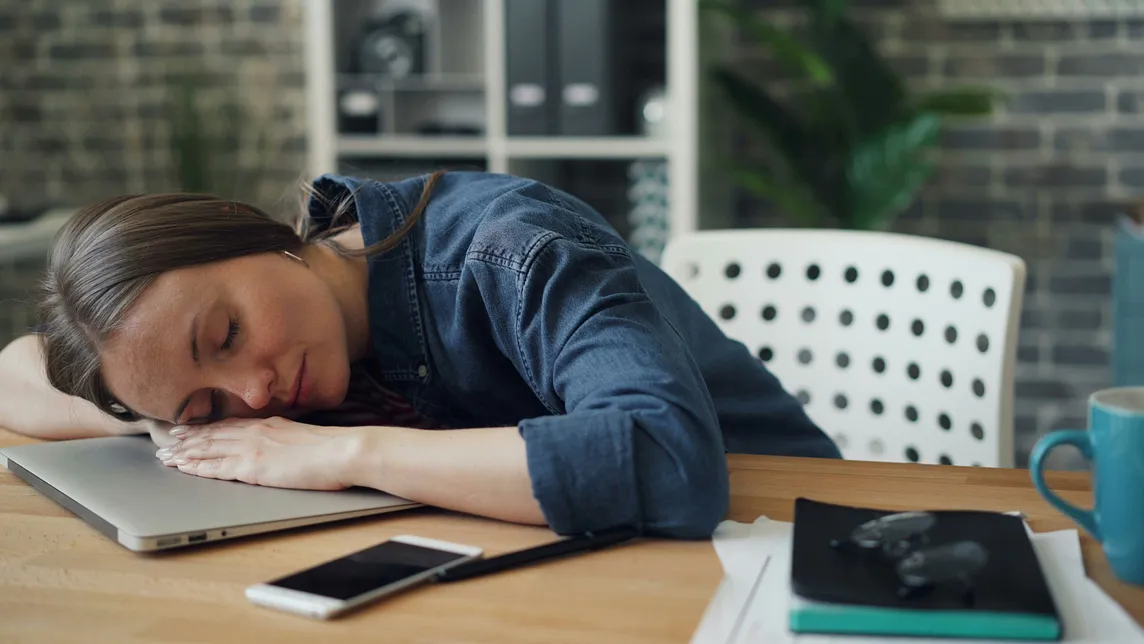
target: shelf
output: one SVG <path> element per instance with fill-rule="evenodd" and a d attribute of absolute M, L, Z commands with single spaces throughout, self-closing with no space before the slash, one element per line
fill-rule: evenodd
<path fill-rule="evenodd" d="M 613 158 L 617 159 L 667 156 L 669 148 L 667 140 L 639 137 L 514 137 L 506 141 L 506 151 L 509 157 L 526 158 L 547 158 L 551 159 L 568 158 Z"/>
<path fill-rule="evenodd" d="M 505 152 L 509 158 L 552 159 L 629 159 L 652 157 L 664 157 L 668 155 L 668 141 L 639 137 L 517 137 L 508 139 L 505 144 Z M 483 157 L 489 153 L 486 139 L 478 137 L 444 137 L 409 135 L 376 136 L 370 135 L 342 135 L 337 142 L 338 153 L 342 156 L 362 156 L 383 155 L 407 157 Z"/>
<path fill-rule="evenodd" d="M 337 147 L 338 153 L 343 156 L 362 156 L 383 155 L 407 157 L 484 157 L 487 153 L 487 145 L 485 139 L 480 137 L 442 137 L 409 135 L 397 136 L 344 135 L 338 138 Z"/>
<path fill-rule="evenodd" d="M 382 91 L 460 91 L 471 92 L 484 91 L 486 82 L 484 76 L 472 74 L 451 74 L 417 75 L 399 79 L 389 78 L 381 75 L 359 74 L 338 74 L 338 83 L 345 87 L 374 87 Z"/>

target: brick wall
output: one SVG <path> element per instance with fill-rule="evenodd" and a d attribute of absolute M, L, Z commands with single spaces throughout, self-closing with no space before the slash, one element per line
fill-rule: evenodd
<path fill-rule="evenodd" d="M 216 120 L 241 108 L 258 127 L 249 130 L 269 133 L 262 145 L 249 137 L 234 146 L 237 151 L 216 163 L 219 177 L 242 177 L 231 184 L 218 183 L 219 191 L 256 202 L 272 210 L 290 207 L 293 185 L 304 170 L 304 89 L 300 0 L 0 0 L 0 191 L 16 209 L 80 205 L 111 194 L 180 188 L 169 147 L 171 80 L 192 71 L 203 75 L 202 110 Z M 0 263 L 0 345 L 24 330 L 30 318 L 28 294 L 43 268 L 39 262 Z M 256 149 L 267 162 L 258 163 Z"/>
<path fill-rule="evenodd" d="M 929 0 L 858 0 L 855 13 L 876 37 L 881 49 L 916 88 L 989 83 L 1010 93 L 1008 105 L 986 122 L 952 128 L 944 140 L 938 172 L 915 205 L 894 228 L 1003 249 L 1020 255 L 1029 263 L 1029 278 L 1020 338 L 1016 420 L 1018 463 L 1023 465 L 1036 438 L 1054 428 L 1086 428 L 1085 400 L 1090 391 L 1110 384 L 1112 234 L 1116 200 L 1140 194 L 1144 182 L 1144 20 L 1078 22 L 949 22 L 939 16 Z M 773 225 L 784 221 L 765 204 L 740 195 L 736 225 Z M 793 21 L 788 2 L 753 0 L 750 4 L 770 16 Z M 744 66 L 761 64 L 751 44 L 739 44 Z M 1080 466 L 1080 460 L 1067 452 L 1054 463 L 1066 467 Z"/>
<path fill-rule="evenodd" d="M 945 139 L 939 172 L 897 229 L 996 247 L 1017 253 L 1029 261 L 1030 275 L 1020 343 L 1017 394 L 1018 459 L 1022 464 L 1035 437 L 1054 427 L 1084 427 L 1084 399 L 1090 390 L 1109 384 L 1111 234 L 1112 200 L 1144 191 L 1144 96 L 1144 21 L 948 23 L 935 14 L 929 0 L 858 0 L 858 13 L 898 69 L 920 88 L 962 83 L 992 83 L 1012 93 L 1011 103 L 987 123 L 954 128 Z M 221 108 L 238 103 L 268 108 L 282 150 L 258 197 L 272 207 L 303 168 L 303 110 L 300 0 L 160 0 L 0 0 L 0 192 L 18 207 L 83 203 L 106 194 L 173 187 L 170 158 L 165 142 L 164 83 L 173 70 L 202 69 L 218 80 L 212 99 Z M 25 294 L 42 267 L 29 263 L 0 266 L 0 343 L 22 330 L 30 319 Z M 783 221 L 764 205 L 741 194 L 737 200 L 735 225 L 771 225 Z M 744 67 L 760 63 L 749 43 L 738 46 Z M 745 0 L 766 12 L 792 0 Z"/>

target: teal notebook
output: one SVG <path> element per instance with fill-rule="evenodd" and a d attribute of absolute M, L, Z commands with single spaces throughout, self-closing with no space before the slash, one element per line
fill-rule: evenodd
<path fill-rule="evenodd" d="M 790 629 L 797 633 L 808 633 L 1053 641 L 1062 638 L 1062 622 L 1021 518 L 998 513 L 974 511 L 943 511 L 903 513 L 835 505 L 797 498 L 792 537 Z"/>

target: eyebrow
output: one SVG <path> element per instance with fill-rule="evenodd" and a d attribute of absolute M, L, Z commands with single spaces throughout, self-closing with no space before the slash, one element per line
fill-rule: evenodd
<path fill-rule="evenodd" d="M 197 333 L 199 317 L 197 312 L 191 323 L 191 336 L 190 347 L 192 358 L 196 365 L 199 363 L 199 352 L 197 342 Z M 173 417 L 172 423 L 177 425 L 181 416 L 190 402 L 190 395 L 180 405 Z"/>

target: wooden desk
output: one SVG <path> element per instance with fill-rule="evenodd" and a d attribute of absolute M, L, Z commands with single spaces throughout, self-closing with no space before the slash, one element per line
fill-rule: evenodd
<path fill-rule="evenodd" d="M 649 541 L 466 582 L 418 589 L 330 622 L 318 622 L 254 607 L 242 595 L 245 587 L 376 543 L 393 535 L 409 533 L 483 546 L 489 555 L 553 540 L 552 532 L 426 509 L 155 555 L 138 555 L 122 549 L 0 468 L 0 632 L 18 641 L 300 642 L 329 641 L 460 642 L 688 642 L 722 574 L 710 542 Z M 748 522 L 763 514 L 779 520 L 792 520 L 793 498 L 802 495 L 826 501 L 896 509 L 963 508 L 1024 511 L 1037 532 L 1074 527 L 1036 495 L 1026 471 L 731 456 L 732 519 Z M 1098 545 L 1085 535 L 1082 545 L 1089 574 L 1140 621 L 1144 618 L 1144 590 L 1119 583 L 1112 577 Z M 1090 496 L 1086 474 L 1052 473 L 1049 481 L 1069 500 L 1086 504 Z M 0 429 L 0 446 L 27 441 Z"/>

